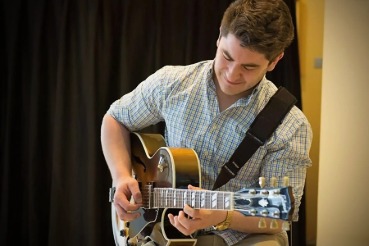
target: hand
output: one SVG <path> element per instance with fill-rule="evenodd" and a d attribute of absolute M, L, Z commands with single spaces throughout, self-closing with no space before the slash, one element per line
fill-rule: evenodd
<path fill-rule="evenodd" d="M 116 190 L 114 196 L 114 204 L 118 215 L 121 220 L 126 221 L 131 221 L 139 217 L 141 215 L 137 211 L 142 205 L 142 196 L 138 184 L 137 180 L 129 176 L 120 179 L 117 181 L 115 183 Z M 131 199 L 134 202 L 130 202 Z"/>
<path fill-rule="evenodd" d="M 168 217 L 172 225 L 185 235 L 189 235 L 193 233 L 198 230 L 210 227 L 224 221 L 226 217 L 227 211 L 223 210 L 215 210 L 195 209 L 189 206 L 190 205 L 185 205 L 183 211 L 181 211 L 175 216 L 172 214 L 168 214 Z M 188 189 L 193 190 L 202 190 L 189 184 Z"/>

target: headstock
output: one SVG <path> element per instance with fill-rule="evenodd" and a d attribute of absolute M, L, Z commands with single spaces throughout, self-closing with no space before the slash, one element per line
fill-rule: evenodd
<path fill-rule="evenodd" d="M 283 178 L 283 187 L 277 187 L 277 179 L 274 177 L 270 179 L 268 188 L 266 185 L 266 181 L 264 177 L 260 177 L 259 182 L 260 188 L 245 188 L 240 190 L 234 194 L 235 209 L 247 216 L 254 216 L 261 217 L 259 224 L 260 229 L 267 227 L 265 218 L 271 218 L 270 228 L 278 228 L 278 224 L 276 220 L 277 219 L 285 220 L 284 229 L 286 229 L 289 225 L 288 220 L 291 222 L 294 208 L 294 199 L 292 191 L 292 187 L 288 186 L 289 180 L 287 176 Z"/>

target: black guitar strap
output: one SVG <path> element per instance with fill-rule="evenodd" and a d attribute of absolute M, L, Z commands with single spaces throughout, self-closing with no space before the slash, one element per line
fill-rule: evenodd
<path fill-rule="evenodd" d="M 251 157 L 259 147 L 263 145 L 268 140 L 287 114 L 297 101 L 295 97 L 286 89 L 283 87 L 279 87 L 277 91 L 270 99 L 266 105 L 256 117 L 248 130 L 244 139 L 233 154 L 228 162 L 223 165 L 214 185 L 213 190 L 217 189 L 227 183 L 230 179 L 234 178 L 242 167 Z"/>

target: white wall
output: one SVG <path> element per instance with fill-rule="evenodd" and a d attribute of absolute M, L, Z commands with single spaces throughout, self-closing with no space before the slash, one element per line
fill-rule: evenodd
<path fill-rule="evenodd" d="M 322 92 L 319 181 L 318 206 L 317 246 L 363 246 L 369 245 L 369 0 L 325 0 L 325 14 L 324 37 Z"/>

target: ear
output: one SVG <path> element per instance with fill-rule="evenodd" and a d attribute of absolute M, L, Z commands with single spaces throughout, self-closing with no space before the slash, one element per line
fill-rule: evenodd
<path fill-rule="evenodd" d="M 218 38 L 216 42 L 216 45 L 218 48 L 219 44 L 221 37 L 221 33 L 219 29 L 219 34 Z"/>
<path fill-rule="evenodd" d="M 271 62 L 270 63 L 268 66 L 267 71 L 269 71 L 269 72 L 273 70 L 279 61 L 280 60 L 283 58 L 284 54 L 284 52 L 283 52 L 279 55 Z"/>

